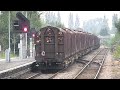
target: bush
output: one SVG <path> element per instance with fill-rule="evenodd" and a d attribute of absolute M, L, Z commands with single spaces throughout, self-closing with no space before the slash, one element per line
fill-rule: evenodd
<path fill-rule="evenodd" d="M 115 52 L 113 54 L 114 58 L 118 58 L 116 59 L 120 58 L 120 46 L 117 46 Z"/>
<path fill-rule="evenodd" d="M 0 58 L 3 59 L 5 59 L 5 53 L 3 52 L 0 53 Z"/>
<path fill-rule="evenodd" d="M 0 57 L 1 59 L 5 59 L 5 52 L 1 52 L 3 53 L 0 53 Z M 16 55 L 12 52 L 11 51 L 10 56 L 11 58 L 18 57 L 17 55 Z"/>

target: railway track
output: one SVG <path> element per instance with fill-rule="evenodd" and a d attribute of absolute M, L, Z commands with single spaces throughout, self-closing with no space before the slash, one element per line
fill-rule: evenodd
<path fill-rule="evenodd" d="M 64 72 L 68 67 L 64 69 L 59 71 L 48 78 L 49 79 L 54 79 L 54 77 L 55 77 L 62 72 Z"/>
<path fill-rule="evenodd" d="M 52 76 L 56 74 L 57 73 L 51 74 L 52 73 L 48 74 L 45 74 L 40 71 L 35 72 L 31 72 L 31 69 L 28 67 L 25 68 L 20 70 L 20 71 L 13 73 L 11 71 L 11 74 L 1 78 L 2 79 L 48 79 Z M 59 72 L 58 70 L 57 74 Z"/>
<path fill-rule="evenodd" d="M 71 79 L 72 78 L 74 73 L 76 73 L 74 71 L 78 70 L 77 71 L 83 66 L 78 66 L 81 65 L 85 64 L 86 63 L 81 63 L 77 64 L 79 63 L 74 63 L 73 65 L 65 69 L 59 71 L 53 74 L 42 74 L 39 76 L 33 79 Z M 76 66 L 77 66 L 77 67 L 76 68 Z M 77 70 L 75 70 L 75 69 L 76 69 Z"/>
<path fill-rule="evenodd" d="M 90 71 L 88 73 L 90 74 L 91 71 L 93 71 L 97 74 L 94 74 L 94 78 L 95 80 L 98 76 L 100 72 L 102 66 L 104 62 L 106 54 L 107 54 L 108 49 L 100 49 L 100 51 L 98 51 L 94 54 L 93 52 L 93 56 L 91 60 L 89 61 L 81 60 L 81 62 L 77 63 L 66 68 L 57 72 L 58 73 L 50 74 L 42 74 L 44 73 L 33 75 L 32 78 L 31 77 L 26 79 L 79 79 L 80 77 L 77 77 L 81 75 L 77 73 L 81 71 L 78 70 L 84 70 L 80 72 L 82 72 L 83 75 L 83 71 L 87 68 L 88 70 L 86 71 Z M 74 71 L 76 68 L 76 65 L 80 67 L 77 67 L 79 69 L 76 70 L 76 74 Z M 82 77 L 80 78 L 84 79 L 86 77 Z M 85 72 L 83 76 L 85 76 L 86 73 Z M 93 68 L 95 69 L 90 69 L 90 67 Z M 83 66 L 79 66 L 79 64 L 81 65 Z M 93 74 L 92 72 L 91 76 Z"/>
<path fill-rule="evenodd" d="M 11 76 L 9 76 L 1 79 L 33 79 L 42 73 L 40 72 L 38 72 L 34 73 L 29 70 L 25 70 L 21 71 Z"/>
<path fill-rule="evenodd" d="M 60 71 L 56 73 L 51 75 L 52 74 L 48 74 L 42 75 L 39 77 L 35 79 L 72 79 L 73 77 L 74 75 L 75 77 L 76 72 L 77 72 L 81 69 L 83 68 L 83 65 L 84 67 L 87 62 L 88 64 L 88 61 L 83 60 L 79 60 L 81 61 L 78 61 L 72 65 L 68 67 L 63 70 Z M 97 50 L 96 52 L 98 52 Z M 93 54 L 94 54 L 94 53 L 93 52 Z M 46 77 L 45 78 L 45 76 L 46 76 Z"/>
<path fill-rule="evenodd" d="M 55 73 L 50 73 L 46 74 L 42 73 L 36 73 L 36 75 L 31 76 L 25 79 L 54 79 L 54 77 L 55 77 L 66 70 L 66 69 L 70 67 L 67 67 L 63 69 L 58 71 Z"/>
<path fill-rule="evenodd" d="M 82 69 L 78 71 L 78 73 L 71 79 L 97 79 L 101 70 L 103 64 L 107 54 L 108 50 L 107 48 L 103 48 L 105 49 L 101 50 L 96 54 L 95 55 Z"/>
<path fill-rule="evenodd" d="M 98 53 L 93 53 L 92 56 L 93 56 L 91 60 L 90 61 L 80 60 L 80 62 L 77 62 L 70 66 L 66 68 L 55 73 L 43 74 L 45 73 L 37 72 L 35 73 L 31 72 L 29 68 L 18 72 L 18 73 L 15 74 L 4 79 L 87 79 L 85 78 L 90 79 L 92 78 L 97 79 L 99 75 L 99 74 L 105 59 L 108 49 L 103 49 L 101 50 L 100 48 L 100 51 L 95 51 Z"/>
<path fill-rule="evenodd" d="M 58 72 L 51 76 L 49 79 L 71 79 L 70 77 L 72 77 L 72 74 L 71 74 L 73 72 L 72 70 L 75 70 L 75 68 L 79 68 L 79 69 L 84 66 L 88 61 L 85 60 L 77 60 L 76 63 L 73 64 L 73 66 L 75 65 L 74 69 L 71 70 L 71 67 L 70 66 L 64 69 L 65 69 Z M 62 78 L 60 77 L 60 73 L 63 76 Z M 93 53 L 99 52 L 96 50 L 96 52 Z M 71 74 L 71 76 L 69 77 L 69 75 Z M 69 78 L 66 78 L 66 77 L 69 77 Z M 75 65 L 75 64 L 77 64 Z M 79 65 L 79 64 L 81 64 Z M 76 66 L 77 65 L 77 67 Z M 69 73 L 71 73 L 69 74 Z M 79 66 L 79 67 L 78 67 Z M 67 73 L 68 73 L 68 74 Z M 68 75 L 69 74 L 69 75 Z"/>
<path fill-rule="evenodd" d="M 46 74 L 42 73 L 39 73 L 32 77 L 28 78 L 29 79 L 52 79 L 56 76 L 62 72 L 63 72 L 68 68 L 65 68 L 61 70 L 56 72 L 57 73 L 50 73 Z"/>
<path fill-rule="evenodd" d="M 16 77 L 25 73 L 30 72 L 30 65 L 34 62 L 29 62 L 31 63 L 28 63 L 15 67 L 5 70 L 4 70 L 0 72 L 0 79 L 14 79 Z"/>
<path fill-rule="evenodd" d="M 35 74 L 34 74 L 24 79 L 33 79 L 41 74 L 40 72 Z"/>

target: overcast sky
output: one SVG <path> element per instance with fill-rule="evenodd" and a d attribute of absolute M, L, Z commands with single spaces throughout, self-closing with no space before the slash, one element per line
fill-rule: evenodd
<path fill-rule="evenodd" d="M 120 15 L 120 11 L 59 11 L 61 16 L 61 21 L 66 25 L 64 26 L 68 27 L 68 17 L 70 12 L 72 12 L 74 16 L 74 20 L 76 16 L 77 13 L 80 19 L 80 24 L 81 22 L 80 26 L 82 27 L 82 25 L 83 21 L 87 21 L 91 19 L 99 18 L 103 18 L 104 16 L 105 15 L 108 20 L 109 25 L 110 29 L 112 25 L 112 18 L 113 14 L 118 14 L 118 18 Z M 51 11 L 56 13 L 58 12 L 56 11 Z"/>

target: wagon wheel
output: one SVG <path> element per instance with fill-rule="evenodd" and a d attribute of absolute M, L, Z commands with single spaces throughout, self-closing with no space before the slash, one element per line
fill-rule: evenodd
<path fill-rule="evenodd" d="M 36 72 L 38 69 L 38 67 L 36 67 L 36 63 L 35 61 L 32 65 L 31 63 L 30 69 L 31 67 L 31 72 Z"/>

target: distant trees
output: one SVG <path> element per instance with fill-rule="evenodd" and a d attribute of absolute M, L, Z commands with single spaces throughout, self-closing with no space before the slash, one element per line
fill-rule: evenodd
<path fill-rule="evenodd" d="M 55 13 L 51 11 L 47 11 L 45 15 L 45 19 L 46 25 L 50 25 L 58 27 L 64 27 L 64 25 L 61 20 L 60 12 L 59 11 L 56 13 Z M 80 20 L 78 15 L 76 15 L 75 22 L 74 21 L 73 13 L 69 13 L 68 18 L 68 28 L 73 29 L 81 28 L 80 27 Z"/>
<path fill-rule="evenodd" d="M 48 12 L 46 12 L 45 17 L 46 25 L 49 25 L 59 27 L 64 27 L 64 24 L 62 24 L 61 19 L 60 13 L 58 11 L 57 16 L 55 15 L 56 14 L 50 11 Z"/>
<path fill-rule="evenodd" d="M 115 32 L 115 36 L 112 40 L 112 44 L 111 42 L 112 46 L 115 46 L 111 48 L 114 48 L 114 50 L 113 54 L 116 59 L 119 58 L 120 58 L 120 18 L 119 20 L 114 22 L 115 26 L 117 29 L 113 29 L 116 33 Z"/>
<path fill-rule="evenodd" d="M 114 36 L 111 40 L 111 48 L 114 49 L 113 54 L 114 58 L 118 59 L 119 57 L 120 59 L 120 19 L 118 19 L 118 15 L 116 14 L 114 14 L 112 18 L 112 30 L 111 30 L 114 35 L 115 33 L 115 38 Z"/>
<path fill-rule="evenodd" d="M 115 21 L 115 26 L 117 29 L 117 33 L 120 33 L 120 21 L 119 19 L 116 23 Z"/>
<path fill-rule="evenodd" d="M 98 35 L 102 35 L 103 32 L 108 32 L 105 34 L 108 35 L 107 33 L 109 33 L 109 30 L 108 21 L 104 15 L 104 18 L 97 18 L 89 20 L 83 23 L 83 29 L 87 32 L 88 32 Z M 101 30 L 102 30 L 102 31 L 101 32 Z M 104 31 L 105 30 L 107 31 Z"/>
<path fill-rule="evenodd" d="M 30 27 L 32 28 L 36 28 L 36 30 L 39 30 L 41 27 L 43 23 L 41 17 L 41 15 L 44 13 L 41 11 L 37 12 L 39 11 L 27 11 L 28 15 L 27 13 L 27 17 L 30 21 Z M 24 13 L 24 15 L 25 15 L 25 14 Z"/>
<path fill-rule="evenodd" d="M 57 22 L 60 23 L 61 23 L 61 19 L 60 12 L 58 10 L 57 17 Z"/>
<path fill-rule="evenodd" d="M 115 23 L 118 22 L 118 15 L 116 14 L 115 13 L 112 17 L 112 25 L 111 34 L 115 34 L 117 31 L 117 27 L 116 29 Z"/>
<path fill-rule="evenodd" d="M 0 20 L 0 43 L 2 50 L 6 50 L 4 49 L 8 48 L 8 12 L 6 11 L 1 11 Z"/>
<path fill-rule="evenodd" d="M 101 29 L 102 29 L 103 19 L 101 18 L 95 18 L 97 19 L 92 19 L 87 21 L 83 23 L 83 27 L 86 32 L 88 32 L 93 33 L 98 35 Z"/>
<path fill-rule="evenodd" d="M 73 15 L 74 14 L 70 13 L 68 19 L 68 28 L 73 29 L 74 27 Z"/>
<path fill-rule="evenodd" d="M 108 32 L 109 31 L 105 28 L 100 30 L 100 34 L 101 36 L 105 36 L 109 35 Z"/>
<path fill-rule="evenodd" d="M 108 30 L 109 32 L 108 20 L 109 19 L 106 19 L 105 15 L 103 19 L 103 24 L 99 34 L 102 36 L 106 36 L 109 35 Z"/>
<path fill-rule="evenodd" d="M 75 26 L 74 27 L 75 29 L 80 28 L 80 21 L 77 13 L 75 21 Z"/>
<path fill-rule="evenodd" d="M 2 48 L 2 51 L 5 51 L 6 48 L 7 50 L 8 46 L 8 11 L 1 11 L 0 18 L 0 44 Z M 27 17 L 30 21 L 30 25 L 32 25 L 29 27 L 33 28 L 33 27 L 37 29 L 38 31 L 43 23 L 40 21 L 42 21 L 40 17 L 41 17 L 42 12 L 34 11 L 27 11 Z M 19 36 L 19 34 L 17 34 L 13 33 L 12 25 L 12 21 L 16 19 L 16 14 L 18 11 L 10 11 L 11 16 L 10 14 L 11 22 L 10 20 L 11 24 L 11 29 L 10 27 L 11 35 L 10 39 L 11 43 L 11 50 L 12 52 L 15 44 L 16 50 L 18 50 Z M 19 11 L 21 12 L 25 15 L 26 11 Z M 29 39 L 28 42 L 29 44 Z"/>
<path fill-rule="evenodd" d="M 62 24 L 61 19 L 60 12 L 58 10 L 56 21 L 56 26 L 59 27 L 64 27 L 64 24 Z"/>
<path fill-rule="evenodd" d="M 120 19 L 118 19 L 117 14 L 114 14 L 113 17 L 113 27 L 112 31 L 115 32 L 115 36 L 112 41 L 112 44 L 119 44 L 120 42 Z"/>

